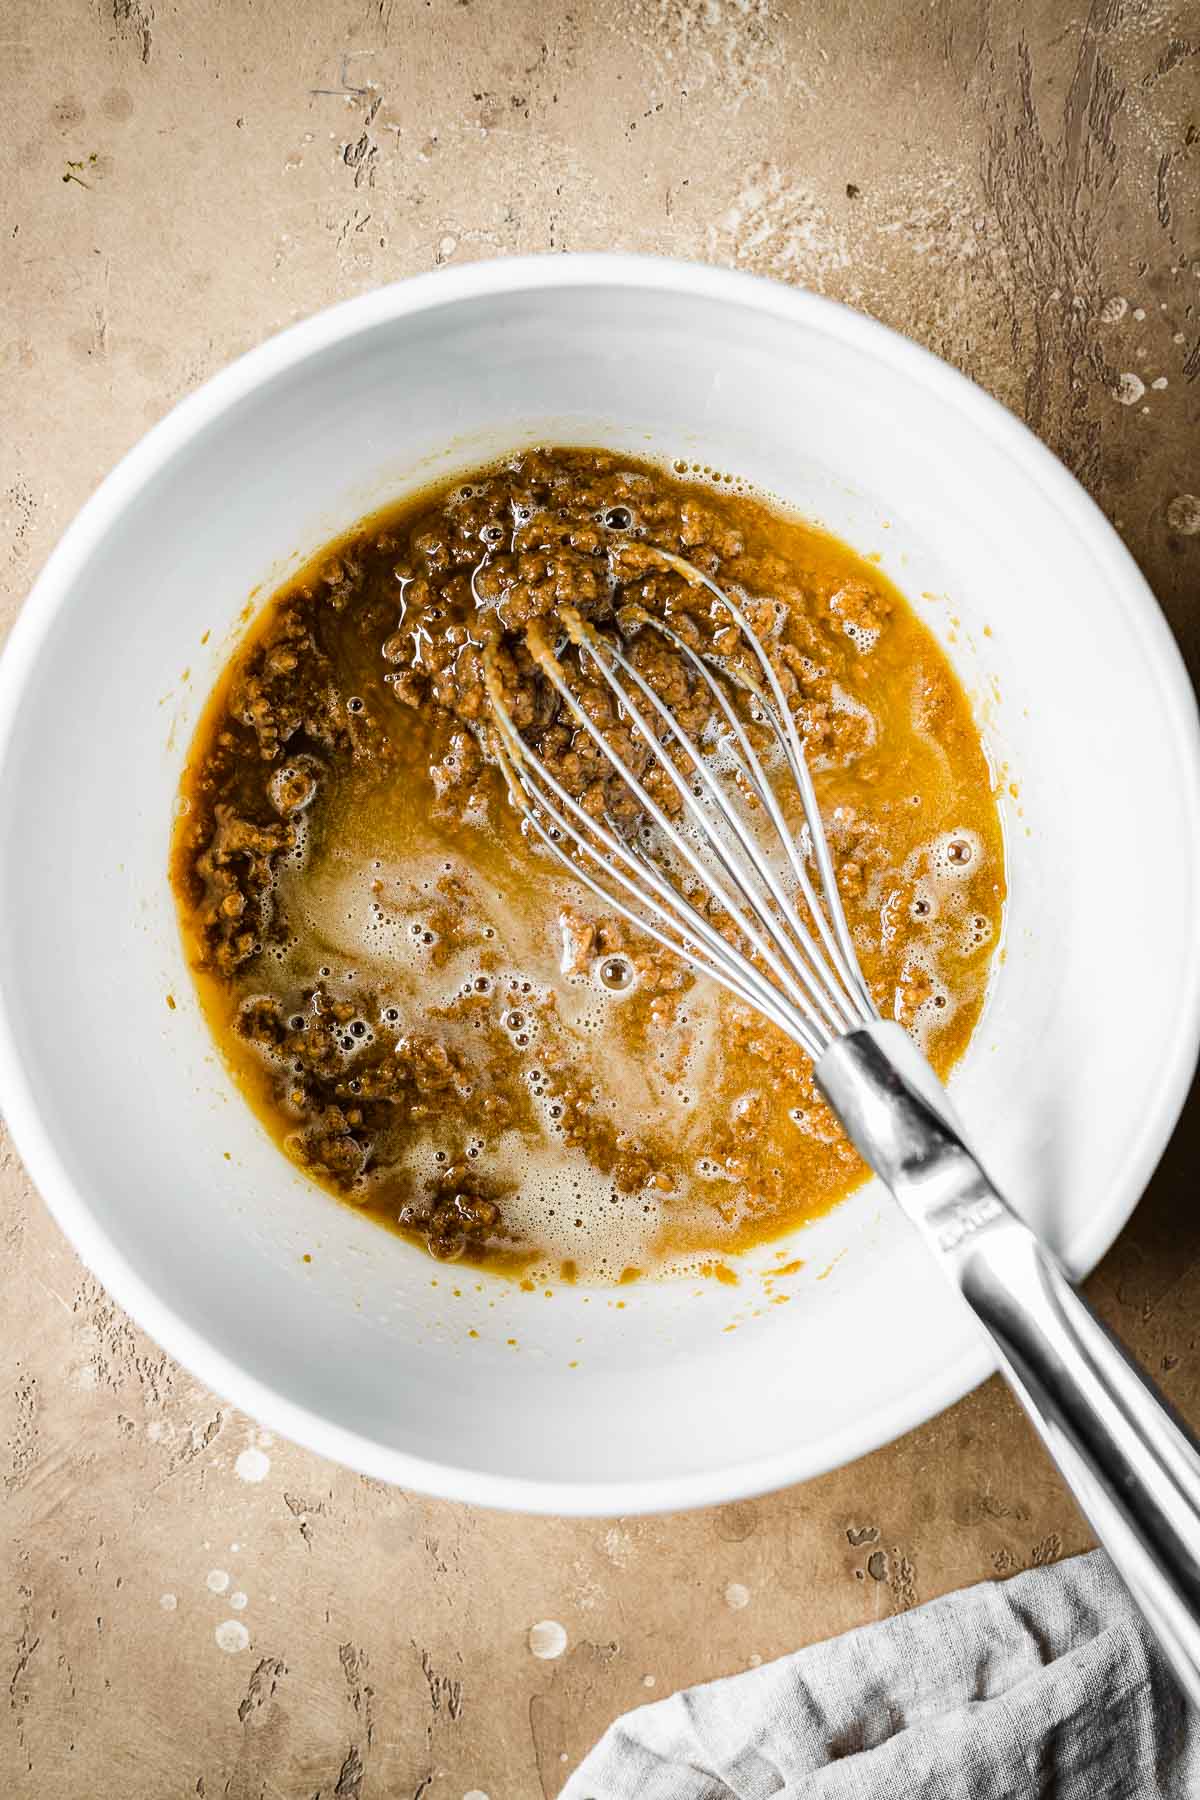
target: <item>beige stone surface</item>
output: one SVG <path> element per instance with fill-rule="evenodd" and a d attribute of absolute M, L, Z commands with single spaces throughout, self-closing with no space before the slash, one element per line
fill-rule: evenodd
<path fill-rule="evenodd" d="M 1200 10 L 1133 0 L 851 4 L 742 0 L 5 0 L 0 22 L 0 606 L 9 623 L 55 538 L 115 459 L 178 398 L 241 350 L 326 303 L 435 264 L 518 252 L 619 246 L 736 264 L 843 298 L 930 345 L 1015 409 L 1078 473 L 1133 549 L 1197 667 L 1200 318 Z M 0 1789 L 5 1795 L 330 1800 L 548 1797 L 618 1711 L 974 1581 L 1079 1550 L 1088 1534 L 1003 1390 L 993 1382 L 925 1428 L 852 1467 L 792 1491 L 687 1517 L 578 1523 L 500 1517 L 387 1490 L 263 1434 L 168 1360 L 120 1314 L 56 1232 L 0 1135 L 0 1501 Z M 1090 1285 L 1093 1296 L 1191 1419 L 1200 1420 L 1195 1107 L 1134 1221 Z M 554 1660 L 530 1654 L 530 1626 L 560 1621 L 567 1648 Z"/>

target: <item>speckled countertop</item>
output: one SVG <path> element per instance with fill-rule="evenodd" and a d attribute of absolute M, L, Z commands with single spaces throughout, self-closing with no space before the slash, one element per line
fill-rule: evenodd
<path fill-rule="evenodd" d="M 1144 568 L 1195 668 L 1200 658 L 1200 140 L 1200 10 L 1139 0 L 804 4 L 791 0 L 333 0 L 8 0 L 0 27 L 0 615 L 9 623 L 53 542 L 106 470 L 173 402 L 240 351 L 326 303 L 438 263 L 523 251 L 615 247 L 710 259 L 812 286 L 880 317 L 950 359 L 1023 416 L 1093 492 Z M 0 1761 L 5 1795 L 471 1800 L 549 1796 L 616 1712 L 968 1583 L 1080 1550 L 1088 1534 L 1005 1393 L 994 1382 L 891 1448 L 800 1489 L 687 1517 L 583 1523 L 498 1517 L 389 1490 L 268 1437 L 165 1359 L 88 1277 L 45 1214 L 0 1130 L 2 1637 Z M 1134 1222 L 1089 1285 L 1093 1297 L 1192 1420 L 1200 1420 L 1200 1220 L 1196 1215 L 1197 1110 L 1194 1105 Z"/>

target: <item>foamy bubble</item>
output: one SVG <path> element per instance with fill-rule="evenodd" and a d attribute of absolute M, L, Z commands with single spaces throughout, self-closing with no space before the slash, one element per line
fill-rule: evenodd
<path fill-rule="evenodd" d="M 918 973 L 923 974 L 929 983 L 929 993 L 917 1006 L 911 1019 L 905 1022 L 906 1028 L 919 1047 L 925 1047 L 932 1032 L 942 1028 L 953 1018 L 957 1004 L 942 974 L 931 945 L 926 942 L 913 944 L 907 952 L 901 978 L 905 983 Z"/>
<path fill-rule="evenodd" d="M 581 1280 L 614 1281 L 626 1267 L 646 1265 L 650 1243 L 662 1224 L 662 1196 L 651 1190 L 624 1194 L 579 1151 L 553 1142 L 531 1143 L 526 1135 L 509 1129 L 488 1145 L 487 1169 L 490 1182 L 495 1183 L 505 1229 L 538 1248 L 542 1255 L 527 1273 L 538 1282 L 557 1279 L 562 1262 L 573 1262 Z M 413 1147 L 406 1159 L 406 1169 L 418 1180 L 431 1180 L 442 1172 L 446 1153 Z"/>
<path fill-rule="evenodd" d="M 593 979 L 603 993 L 615 997 L 629 992 L 636 986 L 636 971 L 632 962 L 628 957 L 620 954 L 613 954 L 597 959 L 592 970 Z"/>
<path fill-rule="evenodd" d="M 408 1135 L 397 1165 L 419 1194 L 432 1191 L 456 1155 L 475 1159 L 514 1242 L 539 1250 L 533 1278 L 558 1281 L 561 1262 L 573 1262 L 579 1282 L 618 1280 L 624 1268 L 653 1266 L 667 1275 L 695 1274 L 704 1257 L 688 1253 L 663 1262 L 659 1244 L 669 1199 L 671 1228 L 694 1229 L 706 1241 L 734 1236 L 751 1202 L 738 1177 L 723 1168 L 671 1195 L 653 1185 L 627 1195 L 593 1166 L 584 1147 L 565 1142 L 566 1094 L 556 1092 L 548 1051 L 562 1052 L 596 1122 L 649 1146 L 674 1129 L 673 1151 L 688 1169 L 688 1136 L 698 1149 L 707 1124 L 700 1100 L 720 1079 L 719 989 L 703 979 L 656 1014 L 647 1054 L 627 1041 L 627 1005 L 643 985 L 631 957 L 622 947 L 590 956 L 575 975 L 546 974 L 549 942 L 559 901 L 578 912 L 582 903 L 574 883 L 548 881 L 541 926 L 522 915 L 519 895 L 498 893 L 479 872 L 436 854 L 399 860 L 378 855 L 373 846 L 355 859 L 331 848 L 327 832 L 310 847 L 301 823 L 299 855 L 280 870 L 281 908 L 295 934 L 283 946 L 279 991 L 286 994 L 320 977 L 336 999 L 372 994 L 338 1030 L 352 1083 L 357 1051 L 419 1025 L 431 1002 L 453 1009 L 451 1031 L 473 1040 L 476 1028 L 500 1029 L 529 1064 L 520 1071 L 534 1112 L 523 1128 L 461 1141 L 462 1119 L 442 1142 L 425 1125 Z M 432 960 L 443 899 L 437 886 L 451 869 L 467 891 L 466 914 L 474 926 L 462 947 L 443 942 Z M 488 938 L 486 969 L 480 969 L 480 933 Z M 389 1142 L 388 1169 L 397 1171 Z M 596 909 L 592 924 L 610 916 Z"/>
<path fill-rule="evenodd" d="M 924 926 L 932 925 L 938 918 L 940 909 L 938 895 L 934 884 L 925 878 L 915 883 L 915 890 L 910 906 L 910 916 L 916 922 Z"/>
<path fill-rule="evenodd" d="M 937 837 L 930 847 L 931 872 L 940 880 L 958 882 L 968 879 L 976 873 L 982 860 L 983 848 L 978 834 L 968 828 L 956 828 Z"/>
<path fill-rule="evenodd" d="M 861 655 L 869 654 L 878 641 L 880 633 L 878 628 L 869 628 L 845 618 L 842 622 L 843 631 L 854 643 Z"/>
<path fill-rule="evenodd" d="M 278 813 L 295 820 L 312 802 L 318 793 L 320 769 L 313 758 L 302 755 L 290 759 L 271 775 L 268 785 L 269 796 Z"/>
<path fill-rule="evenodd" d="M 991 920 L 983 913 L 973 913 L 965 920 L 959 943 L 960 953 L 967 956 L 972 955 L 990 942 L 994 934 Z"/>

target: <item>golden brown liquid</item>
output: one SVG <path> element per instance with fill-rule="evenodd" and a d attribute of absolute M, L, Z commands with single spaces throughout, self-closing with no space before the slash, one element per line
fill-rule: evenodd
<path fill-rule="evenodd" d="M 396 628 L 399 571 L 417 567 L 412 546 L 432 520 L 476 520 L 480 499 L 460 501 L 461 482 L 375 516 L 323 551 L 266 606 L 217 687 L 194 738 L 172 866 L 185 934 L 212 1031 L 245 1096 L 271 1134 L 334 1192 L 395 1229 L 402 1212 L 457 1170 L 456 1183 L 491 1199 L 498 1226 L 458 1249 L 495 1267 L 584 1279 L 699 1266 L 826 1211 L 865 1177 L 814 1085 L 808 1060 L 778 1032 L 704 978 L 693 980 L 601 905 L 524 837 L 497 772 L 485 768 L 468 807 L 439 817 L 438 792 L 456 723 L 431 703 L 414 709 L 395 700 L 381 646 Z M 937 644 L 879 570 L 833 538 L 745 493 L 725 491 L 622 459 L 594 475 L 584 453 L 550 455 L 545 467 L 666 522 L 696 500 L 741 542 L 724 575 L 746 592 L 783 599 L 814 675 L 809 698 L 833 722 L 825 739 L 809 737 L 814 779 L 865 975 L 884 1011 L 912 1029 L 942 1074 L 962 1051 L 979 1016 L 1004 905 L 1003 848 L 989 771 L 965 697 Z M 272 769 L 235 715 L 239 676 L 287 607 L 314 621 L 336 699 L 367 753 L 323 756 L 324 774 L 295 852 L 280 858 L 269 909 L 279 931 L 234 972 L 216 969 L 198 922 L 204 889 L 195 872 L 219 796 L 261 819 Z M 316 1167 L 297 1141 L 304 1114 L 287 1099 L 297 1065 L 248 1042 L 237 1026 L 247 999 L 277 996 L 284 1014 L 306 1017 L 315 990 L 343 1004 L 346 1040 L 340 1104 L 354 1106 L 353 1074 L 407 1034 L 449 1048 L 461 1073 L 451 1088 L 366 1107 L 367 1165 L 342 1174 Z"/>

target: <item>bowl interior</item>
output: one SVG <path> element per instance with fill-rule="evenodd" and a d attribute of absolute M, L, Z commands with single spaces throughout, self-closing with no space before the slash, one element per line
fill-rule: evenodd
<path fill-rule="evenodd" d="M 1011 892 L 1004 958 L 984 1020 L 953 1082 L 955 1101 L 1016 1203 L 1076 1266 L 1092 1262 L 1122 1223 L 1172 1121 L 1161 1072 L 1187 1059 L 1194 1025 L 1197 836 L 1179 825 L 1180 768 L 1194 791 L 1195 747 L 1160 620 L 1117 541 L 1062 471 L 970 387 L 877 328 L 799 296 L 778 310 L 750 287 L 594 280 L 376 296 L 241 365 L 176 415 L 110 481 L 49 566 L 6 672 L 10 731 L 0 783 L 0 1009 L 13 1042 L 0 1055 L 9 1120 L 52 1206 L 102 1277 L 160 1339 L 214 1386 L 284 1430 L 379 1475 L 477 1499 L 592 1511 L 720 1498 L 817 1471 L 882 1441 L 959 1393 L 989 1366 L 968 1319 L 892 1204 L 875 1184 L 797 1238 L 790 1304 L 767 1306 L 753 1256 L 738 1287 L 686 1283 L 604 1292 L 522 1293 L 511 1284 L 442 1269 L 338 1205 L 290 1169 L 238 1098 L 214 1052 L 184 963 L 164 871 L 176 784 L 200 707 L 233 642 L 244 602 L 376 504 L 511 447 L 541 441 L 599 444 L 736 471 L 882 560 L 963 674 L 1003 784 Z"/>

